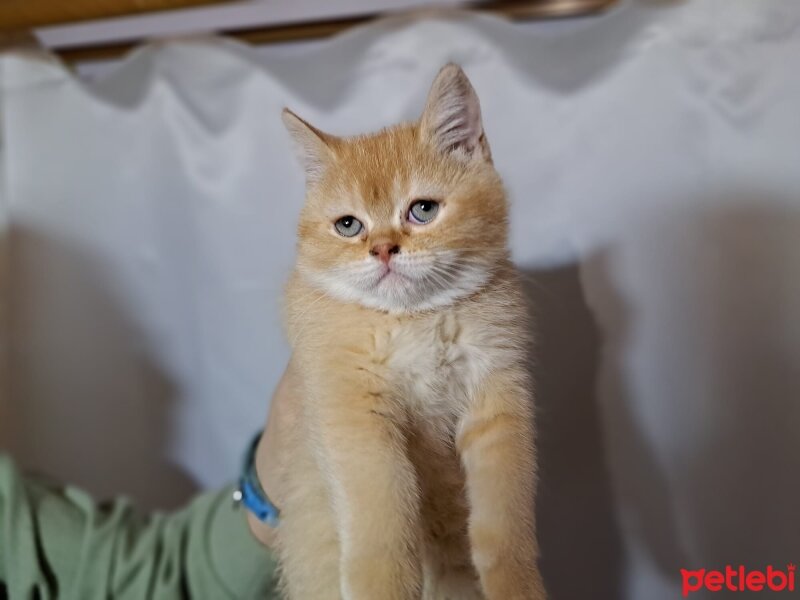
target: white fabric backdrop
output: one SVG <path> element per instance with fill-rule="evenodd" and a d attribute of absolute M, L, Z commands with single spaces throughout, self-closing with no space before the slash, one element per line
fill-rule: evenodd
<path fill-rule="evenodd" d="M 146 506 L 173 506 L 195 488 L 222 484 L 234 476 L 245 440 L 263 419 L 270 393 L 288 357 L 278 315 L 281 289 L 293 259 L 294 229 L 303 189 L 278 113 L 284 104 L 334 134 L 360 133 L 418 115 L 431 77 L 448 59 L 462 63 L 481 97 L 489 139 L 513 203 L 512 246 L 536 306 L 542 475 L 539 511 L 545 575 L 555 598 L 678 598 L 679 568 L 782 564 L 800 555 L 800 440 L 800 4 L 795 0 L 699 0 L 675 5 L 631 2 L 598 19 L 525 28 L 487 17 L 462 14 L 375 23 L 321 44 L 273 53 L 211 40 L 149 46 L 89 84 L 43 56 L 6 56 L 0 60 L 2 132 L 2 302 L 3 400 L 0 427 L 3 442 L 24 464 L 85 485 L 99 494 L 130 493 Z"/>

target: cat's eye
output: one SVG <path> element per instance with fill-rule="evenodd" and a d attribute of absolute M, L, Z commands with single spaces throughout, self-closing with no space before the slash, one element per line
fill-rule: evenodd
<path fill-rule="evenodd" d="M 411 206 L 408 215 L 408 220 L 416 224 L 426 224 L 433 220 L 438 212 L 439 208 L 439 203 L 433 200 L 424 199 L 415 201 Z"/>
<path fill-rule="evenodd" d="M 334 223 L 336 229 L 339 234 L 345 237 L 354 237 L 362 231 L 363 227 L 362 223 L 353 216 L 348 215 L 340 218 Z"/>

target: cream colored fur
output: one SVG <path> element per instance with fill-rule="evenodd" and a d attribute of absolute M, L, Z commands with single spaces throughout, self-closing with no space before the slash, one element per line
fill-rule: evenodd
<path fill-rule="evenodd" d="M 437 75 L 421 120 L 357 138 L 338 138 L 320 132 L 287 111 L 283 116 L 300 152 L 308 179 L 307 200 L 300 219 L 297 267 L 287 287 L 287 331 L 294 351 L 288 374 L 293 406 L 280 431 L 282 465 L 276 500 L 282 512 L 277 534 L 285 594 L 292 600 L 538 600 L 546 598 L 538 570 L 534 520 L 535 462 L 532 392 L 526 366 L 529 330 L 517 275 L 507 256 L 507 203 L 483 133 L 477 96 L 460 68 L 449 64 Z M 419 198 L 439 201 L 436 218 L 423 226 L 409 222 L 409 206 Z M 355 216 L 365 226 L 358 235 L 348 239 L 337 233 L 334 222 L 345 214 Z M 369 252 L 378 243 L 400 248 L 387 265 Z"/>

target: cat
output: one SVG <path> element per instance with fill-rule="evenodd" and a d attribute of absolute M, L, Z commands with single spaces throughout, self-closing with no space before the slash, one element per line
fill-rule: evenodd
<path fill-rule="evenodd" d="M 286 108 L 282 114 L 305 169 L 307 198 L 299 219 L 297 261 L 286 290 L 286 323 L 293 354 L 286 374 L 294 413 L 281 429 L 277 545 L 284 593 L 290 600 L 544 600 L 545 593 L 539 570 L 534 514 L 536 474 L 532 389 L 526 364 L 529 341 L 525 304 L 507 246 L 508 209 L 503 186 L 493 164 L 475 91 L 461 68 L 450 63 L 437 74 L 419 122 L 387 128 L 374 134 L 344 139 L 319 131 Z"/>

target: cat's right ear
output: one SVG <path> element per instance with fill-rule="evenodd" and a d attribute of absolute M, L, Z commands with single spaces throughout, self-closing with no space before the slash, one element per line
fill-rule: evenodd
<path fill-rule="evenodd" d="M 318 181 L 324 171 L 326 166 L 333 157 L 331 147 L 332 137 L 317 129 L 285 107 L 282 112 L 282 119 L 293 140 L 296 153 L 305 171 L 308 182 Z"/>
<path fill-rule="evenodd" d="M 423 114 L 420 120 L 420 128 L 424 137 L 441 152 L 467 158 L 478 156 L 491 163 L 491 154 L 483 129 L 479 99 L 468 78 L 458 65 L 449 63 L 440 70 L 431 87 Z"/>

